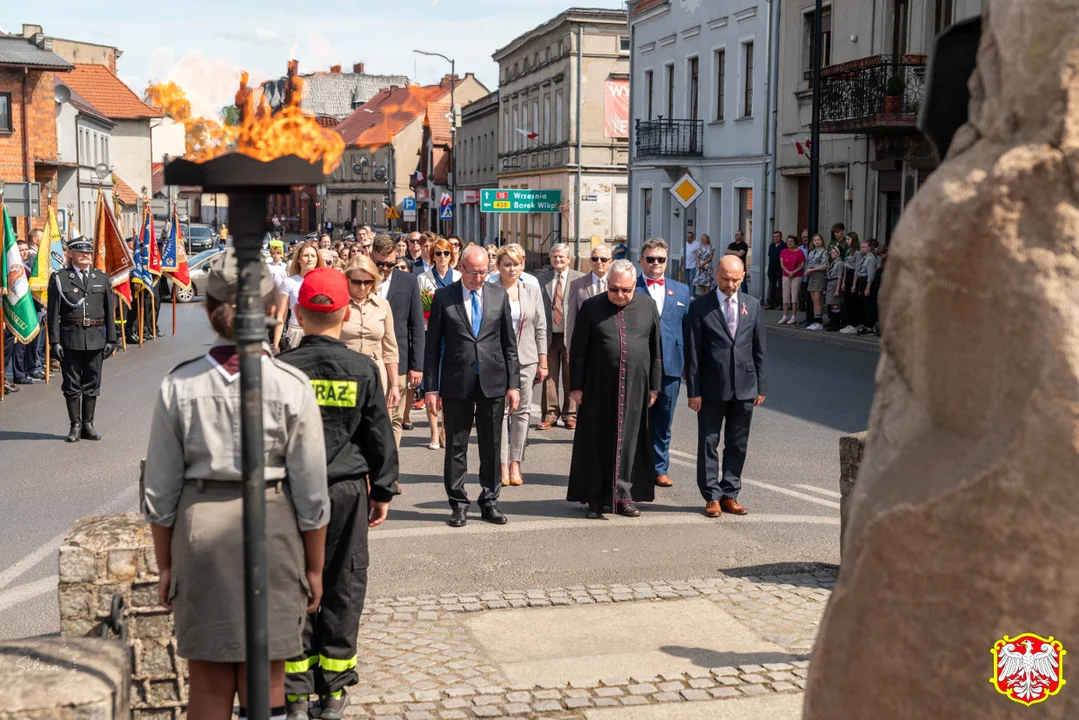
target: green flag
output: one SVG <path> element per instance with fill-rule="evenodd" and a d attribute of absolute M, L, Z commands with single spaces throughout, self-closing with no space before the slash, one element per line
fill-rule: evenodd
<path fill-rule="evenodd" d="M 25 344 L 31 341 L 39 332 L 39 325 L 37 315 L 23 263 L 7 208 L 4 205 L 2 215 L 3 251 L 0 257 L 0 281 L 4 290 L 3 301 L 3 312 L 5 323 L 18 342 Z"/>

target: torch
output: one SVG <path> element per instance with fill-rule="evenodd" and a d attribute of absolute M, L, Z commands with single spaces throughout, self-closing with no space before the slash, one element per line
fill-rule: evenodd
<path fill-rule="evenodd" d="M 253 720 L 268 720 L 270 711 L 267 579 L 268 575 L 265 545 L 265 495 L 261 360 L 268 323 L 259 294 L 261 251 L 268 197 L 299 185 L 318 185 L 339 161 L 345 142 L 335 133 L 328 133 L 300 110 L 300 84 L 294 60 L 288 69 L 292 87 L 288 105 L 274 115 L 264 103 L 255 112 L 245 72 L 236 101 L 243 117 L 235 150 L 204 160 L 175 159 L 165 166 L 165 184 L 171 186 L 201 186 L 204 192 L 228 195 L 230 227 L 238 269 L 238 284 L 234 338 L 240 359 L 241 445 L 243 485 L 244 593 L 248 702 L 248 716 Z"/>

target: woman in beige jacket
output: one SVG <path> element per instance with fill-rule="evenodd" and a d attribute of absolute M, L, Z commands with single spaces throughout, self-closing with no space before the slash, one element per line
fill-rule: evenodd
<path fill-rule="evenodd" d="M 348 347 L 372 358 L 378 367 L 388 408 L 394 408 L 401 399 L 397 383 L 388 383 L 388 378 L 397 378 L 399 355 L 390 303 L 377 295 L 380 273 L 369 255 L 357 254 L 350 261 L 344 272 L 349 281 L 350 303 L 351 312 L 342 329 L 340 338 Z"/>

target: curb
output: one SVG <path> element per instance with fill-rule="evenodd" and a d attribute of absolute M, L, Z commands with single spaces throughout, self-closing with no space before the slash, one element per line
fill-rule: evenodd
<path fill-rule="evenodd" d="M 880 338 L 873 336 L 874 339 L 866 339 L 861 336 L 853 335 L 844 335 L 837 332 L 817 331 L 811 331 L 795 326 L 782 326 L 773 321 L 766 325 L 766 330 L 790 337 L 841 347 L 853 348 L 867 352 L 880 353 Z"/>

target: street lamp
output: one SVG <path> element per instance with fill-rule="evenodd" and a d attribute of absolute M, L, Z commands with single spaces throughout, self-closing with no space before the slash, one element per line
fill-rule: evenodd
<path fill-rule="evenodd" d="M 456 203 L 456 114 L 454 91 L 456 82 L 455 65 L 455 60 L 439 53 L 414 49 L 413 52 L 420 55 L 436 57 L 443 59 L 450 63 L 451 67 L 451 158 L 450 180 L 451 200 L 451 212 L 455 231 L 457 218 Z M 433 167 L 430 167 L 429 174 L 433 171 Z"/>

